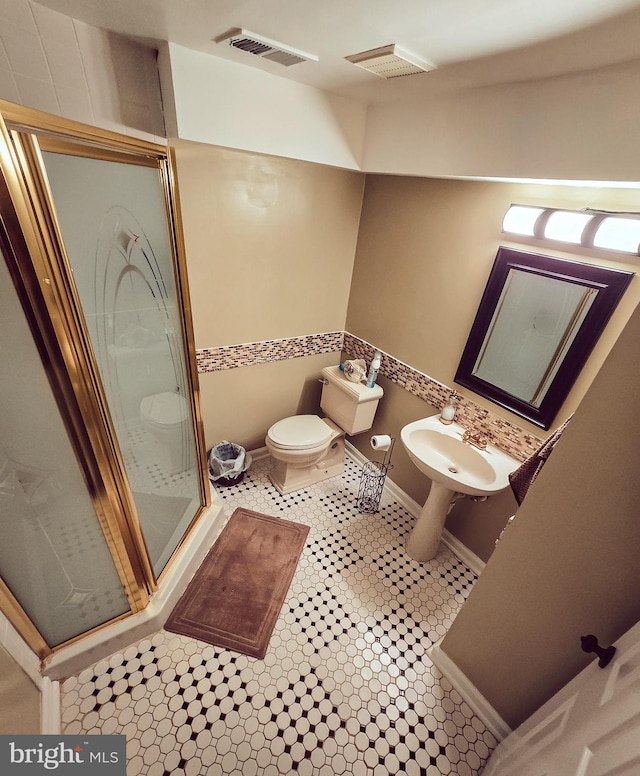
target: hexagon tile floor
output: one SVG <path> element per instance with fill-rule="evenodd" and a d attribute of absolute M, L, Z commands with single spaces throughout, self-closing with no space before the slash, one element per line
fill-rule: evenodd
<path fill-rule="evenodd" d="M 444 634 L 475 580 L 474 574 L 443 545 L 435 560 L 422 564 L 406 557 L 402 542 L 414 519 L 385 492 L 378 514 L 360 514 L 355 508 L 361 468 L 348 458 L 344 475 L 282 497 L 268 481 L 269 458 L 256 460 L 239 485 L 219 490 L 228 516 L 237 505 L 310 525 L 310 534 L 263 661 L 162 631 L 64 681 L 62 701 L 63 733 L 127 734 L 127 776 L 278 776 L 297 773 L 306 776 L 407 774 L 411 776 L 479 775 L 496 741 L 453 687 L 430 662 L 425 650 Z"/>

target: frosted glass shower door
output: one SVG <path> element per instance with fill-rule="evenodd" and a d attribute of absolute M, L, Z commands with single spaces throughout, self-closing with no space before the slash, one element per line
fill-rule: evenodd
<path fill-rule="evenodd" d="M 44 151 L 43 157 L 57 218 L 101 376 L 112 419 L 154 572 L 159 575 L 199 510 L 201 501 L 194 429 L 190 398 L 172 238 L 167 221 L 167 207 L 162 177 L 158 167 Z"/>
<path fill-rule="evenodd" d="M 2 360 L 0 379 L 2 410 L 0 414 L 0 575 L 49 646 L 53 647 L 129 611 L 130 606 L 110 553 L 36 346 L 5 262 L 0 257 L 0 352 Z"/>

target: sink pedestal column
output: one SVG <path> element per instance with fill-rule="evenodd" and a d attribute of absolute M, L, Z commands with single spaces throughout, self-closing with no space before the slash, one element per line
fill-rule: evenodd
<path fill-rule="evenodd" d="M 436 481 L 432 481 L 430 492 L 406 544 L 406 551 L 412 559 L 422 562 L 428 561 L 436 556 L 445 522 L 451 503 L 455 496 L 455 492 Z"/>

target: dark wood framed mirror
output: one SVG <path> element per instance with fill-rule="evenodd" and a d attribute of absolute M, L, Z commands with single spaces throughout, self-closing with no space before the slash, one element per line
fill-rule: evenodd
<path fill-rule="evenodd" d="M 634 273 L 500 246 L 454 379 L 459 384 L 545 429 L 549 428 L 628 285 Z"/>

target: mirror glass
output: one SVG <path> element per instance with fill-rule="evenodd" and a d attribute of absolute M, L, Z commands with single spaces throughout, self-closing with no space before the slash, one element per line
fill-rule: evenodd
<path fill-rule="evenodd" d="M 456 382 L 510 410 L 545 429 L 549 427 L 634 273 L 500 247 L 455 377 Z"/>

